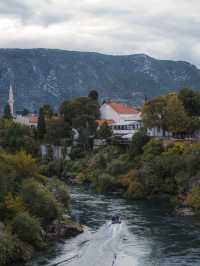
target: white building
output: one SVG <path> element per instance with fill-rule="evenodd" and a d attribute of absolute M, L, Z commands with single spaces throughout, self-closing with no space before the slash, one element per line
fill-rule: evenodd
<path fill-rule="evenodd" d="M 131 139 L 134 134 L 141 128 L 142 124 L 141 118 L 141 114 L 139 110 L 135 108 L 119 103 L 109 102 L 103 104 L 100 109 L 101 119 L 98 124 L 102 124 L 101 121 L 105 121 L 104 122 L 108 121 L 108 124 L 111 128 L 115 136 L 119 136 L 125 139 Z"/>
<path fill-rule="evenodd" d="M 16 123 L 30 127 L 37 127 L 38 121 L 38 117 L 34 115 L 26 115 L 28 116 L 17 115 L 14 120 Z"/>

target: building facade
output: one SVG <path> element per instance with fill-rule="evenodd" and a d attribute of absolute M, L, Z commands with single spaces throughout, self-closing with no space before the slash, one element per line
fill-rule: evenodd
<path fill-rule="evenodd" d="M 100 109 L 101 119 L 100 121 L 97 121 L 99 125 L 103 124 L 100 122 L 104 121 L 104 122 L 108 121 L 108 124 L 112 130 L 113 134 L 116 136 L 126 139 L 131 139 L 134 134 L 141 128 L 142 124 L 141 118 L 141 114 L 139 110 L 133 107 L 128 106 L 124 104 L 112 102 L 108 102 L 103 104 Z"/>

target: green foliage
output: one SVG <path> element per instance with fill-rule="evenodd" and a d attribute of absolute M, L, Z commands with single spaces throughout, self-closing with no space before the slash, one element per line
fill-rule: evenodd
<path fill-rule="evenodd" d="M 31 155 L 29 155 L 24 152 L 19 152 L 15 154 L 17 155 L 11 155 L 4 152 L 0 152 L 0 170 L 1 168 L 0 175 L 0 203 L 4 198 L 9 191 L 13 194 L 17 193 L 20 190 L 21 186 L 21 182 L 25 179 L 32 177 L 41 180 L 42 178 L 39 172 L 39 169 L 36 163 L 36 160 L 31 157 Z"/>
<path fill-rule="evenodd" d="M 99 175 L 96 181 L 97 182 L 96 187 L 97 191 L 100 192 L 105 192 L 112 191 L 115 186 L 117 181 L 116 182 L 116 178 L 111 175 L 104 173 L 100 175 Z"/>
<path fill-rule="evenodd" d="M 62 213 L 63 213 L 63 208 L 60 202 L 57 201 L 53 193 L 44 185 L 38 182 L 33 179 L 29 179 L 24 181 L 22 187 L 22 198 L 25 203 L 28 207 L 32 215 L 39 217 L 41 220 L 42 224 L 48 224 L 52 222 L 53 220 L 58 219 L 60 218 Z"/>
<path fill-rule="evenodd" d="M 156 156 L 160 155 L 164 150 L 162 141 L 161 140 L 151 139 L 143 148 L 144 151 L 143 154 L 142 158 L 145 160 L 151 160 Z"/>
<path fill-rule="evenodd" d="M 51 119 L 46 122 L 46 134 L 45 138 L 48 142 L 53 144 L 58 145 L 62 144 L 62 141 L 67 139 L 68 141 L 68 145 L 72 143 L 73 135 L 71 126 L 61 118 L 53 118 L 55 119 Z"/>
<path fill-rule="evenodd" d="M 4 212 L 6 212 L 6 217 L 12 218 L 16 216 L 19 213 L 26 210 L 26 207 L 24 202 L 20 196 L 18 196 L 14 197 L 10 192 L 6 195 L 4 203 Z"/>
<path fill-rule="evenodd" d="M 95 101 L 98 101 L 99 96 L 97 91 L 95 90 L 91 90 L 88 95 L 88 97 Z"/>
<path fill-rule="evenodd" d="M 99 112 L 99 107 L 97 102 L 88 97 L 80 97 L 70 102 L 68 101 L 63 102 L 60 108 L 60 114 L 64 117 L 65 121 L 69 123 L 71 125 L 76 128 L 80 128 L 84 126 L 84 127 L 93 126 L 95 120 L 99 118 L 100 113 Z"/>
<path fill-rule="evenodd" d="M 199 213 L 200 209 L 200 188 L 198 187 L 193 187 L 191 192 L 189 194 L 188 192 L 187 201 L 188 205 L 194 209 L 194 211 Z"/>
<path fill-rule="evenodd" d="M 13 118 L 11 112 L 10 106 L 8 103 L 5 105 L 3 117 L 4 119 L 8 119 L 9 120 Z"/>
<path fill-rule="evenodd" d="M 190 119 L 187 115 L 184 109 L 183 103 L 179 99 L 176 94 L 171 94 L 166 96 L 165 95 L 166 101 L 166 110 L 167 116 L 165 122 L 166 120 L 166 128 L 169 132 L 176 133 L 186 132 L 188 128 L 188 124 Z"/>
<path fill-rule="evenodd" d="M 30 112 L 28 109 L 24 108 L 21 114 L 23 115 L 21 116 L 27 116 Z"/>
<path fill-rule="evenodd" d="M 106 140 L 110 138 L 112 135 L 112 131 L 106 122 L 104 122 L 100 127 L 97 132 L 97 137 L 101 139 L 106 139 Z"/>
<path fill-rule="evenodd" d="M 108 164 L 107 171 L 110 175 L 115 176 L 120 175 L 125 173 L 127 169 L 127 167 L 124 163 L 124 162 L 118 159 L 115 159 L 113 160 L 109 163 Z"/>
<path fill-rule="evenodd" d="M 0 145 L 6 150 L 11 152 L 15 152 L 23 149 L 30 153 L 34 155 L 36 155 L 38 151 L 38 147 L 37 144 L 34 139 L 34 135 L 33 130 L 25 126 L 16 123 L 11 120 L 0 119 Z"/>
<path fill-rule="evenodd" d="M 149 128 L 161 128 L 165 131 L 171 132 L 177 134 L 183 133 L 192 134 L 194 133 L 194 131 L 200 128 L 199 110 L 200 102 L 200 94 L 187 89 L 182 89 L 178 95 L 174 93 L 169 94 L 164 96 L 157 97 L 145 103 L 145 104 L 142 110 L 142 114 L 144 125 Z"/>
<path fill-rule="evenodd" d="M 147 135 L 145 130 L 141 130 L 137 132 L 133 135 L 133 137 L 131 143 L 130 149 L 130 153 L 132 156 L 136 156 L 142 154 L 144 145 L 147 144 L 150 138 Z"/>
<path fill-rule="evenodd" d="M 70 200 L 70 196 L 69 191 L 67 185 L 63 182 L 56 178 L 52 178 L 54 179 L 50 179 L 48 183 L 48 188 L 54 195 L 58 202 L 62 203 L 65 208 L 69 208 Z"/>
<path fill-rule="evenodd" d="M 38 137 L 39 139 L 43 139 L 46 133 L 46 124 L 45 117 L 44 113 L 43 108 L 40 108 L 38 120 L 38 124 L 37 128 L 38 130 L 37 134 L 38 132 Z"/>
<path fill-rule="evenodd" d="M 167 104 L 165 96 L 158 96 L 160 97 L 155 97 L 155 98 L 145 103 L 142 110 L 142 116 L 145 127 L 150 128 L 155 128 L 153 127 L 161 128 L 164 130 L 168 129 L 167 128 Z"/>
<path fill-rule="evenodd" d="M 132 199 L 143 199 L 145 196 L 145 190 L 143 185 L 139 180 L 137 171 L 132 170 L 130 171 L 129 171 L 127 175 L 121 179 L 122 184 L 126 187 L 126 191 L 125 196 Z"/>
<path fill-rule="evenodd" d="M 48 104 L 44 104 L 42 107 L 42 111 L 45 117 L 46 118 L 50 119 L 53 115 L 53 111 L 50 105 Z"/>
<path fill-rule="evenodd" d="M 182 88 L 178 94 L 178 96 L 181 101 L 182 102 L 186 112 L 191 116 L 199 116 L 200 114 L 200 93 L 189 88 Z"/>
<path fill-rule="evenodd" d="M 8 232 L 4 230 L 2 231 L 0 231 L 0 265 L 3 266 L 9 265 L 13 260 L 13 259 L 15 256 L 16 246 L 16 242 L 14 237 Z"/>
<path fill-rule="evenodd" d="M 42 229 L 38 220 L 30 215 L 28 212 L 19 212 L 13 220 L 12 223 L 12 229 L 13 233 L 17 235 L 19 239 L 32 245 L 38 247 L 40 247 L 42 243 Z"/>

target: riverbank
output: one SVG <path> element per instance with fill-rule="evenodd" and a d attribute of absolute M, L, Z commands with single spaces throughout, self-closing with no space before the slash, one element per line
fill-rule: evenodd
<path fill-rule="evenodd" d="M 95 189 L 97 193 L 110 193 L 114 192 L 121 193 L 125 198 L 139 200 L 155 198 L 159 201 L 160 198 L 167 198 L 173 202 L 175 206 L 185 207 L 198 214 L 200 210 L 200 178 L 199 174 L 200 170 L 200 145 L 176 142 L 167 143 L 161 140 L 153 139 L 149 139 L 140 132 L 133 137 L 132 143 L 128 150 L 116 145 L 115 146 L 109 145 L 105 147 L 87 154 L 83 158 L 69 161 L 66 163 L 66 168 L 70 176 L 76 177 L 73 182 L 90 184 Z"/>
<path fill-rule="evenodd" d="M 48 241 L 55 239 L 59 239 L 67 237 L 71 237 L 83 232 L 82 226 L 75 222 L 73 222 L 71 218 L 66 216 L 70 213 L 70 194 L 67 185 L 56 177 L 47 178 L 45 175 L 42 175 L 38 162 L 30 155 L 22 151 L 15 154 L 6 153 L 5 151 L 0 150 L 0 234 L 0 265 L 2 266 L 14 263 L 27 261 L 33 258 L 35 252 L 43 250 L 48 246 Z"/>

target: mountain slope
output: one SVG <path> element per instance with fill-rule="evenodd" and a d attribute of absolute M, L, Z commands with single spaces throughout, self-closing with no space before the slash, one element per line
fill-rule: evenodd
<path fill-rule="evenodd" d="M 38 109 L 38 107 L 44 103 L 49 103 L 56 109 L 62 101 L 76 96 L 87 95 L 88 91 L 94 88 L 98 90 L 101 98 L 104 99 L 111 98 L 117 100 L 127 101 L 131 103 L 139 103 L 144 99 L 144 95 L 150 97 L 168 92 L 172 90 L 176 90 L 184 86 L 189 86 L 195 89 L 200 89 L 200 70 L 187 62 L 177 61 L 157 60 L 146 55 L 141 54 L 126 56 L 114 56 L 95 53 L 74 52 L 61 50 L 39 49 L 30 49 L 26 50 L 20 49 L 0 49 L 0 107 L 1 111 L 7 100 L 10 82 L 14 87 L 15 103 L 15 110 L 20 110 L 25 107 L 33 111 Z"/>

